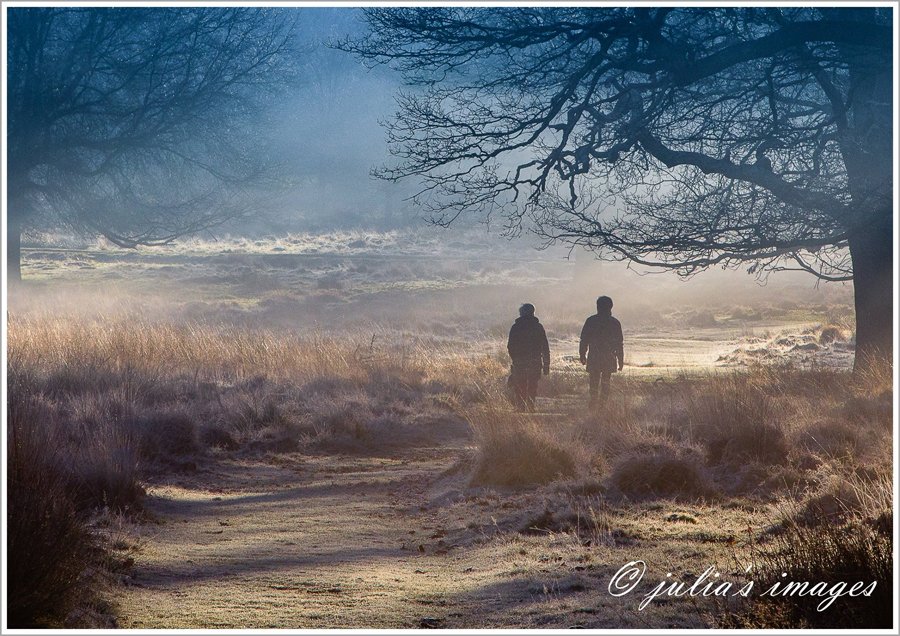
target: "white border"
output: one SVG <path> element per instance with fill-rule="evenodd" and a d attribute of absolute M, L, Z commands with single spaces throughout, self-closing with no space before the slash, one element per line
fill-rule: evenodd
<path fill-rule="evenodd" d="M 7 234 L 7 7 L 52 7 L 53 6 L 97 7 L 95 8 L 129 6 L 130 7 L 258 6 L 283 8 L 361 8 L 379 6 L 447 6 L 448 5 L 476 6 L 476 7 L 564 6 L 578 3 L 579 6 L 817 6 L 851 7 L 893 7 L 893 66 L 895 73 L 893 86 L 893 129 L 894 182 L 893 182 L 893 321 L 894 321 L 893 369 L 893 462 L 894 515 L 894 567 L 893 629 L 851 630 L 801 629 L 740 630 L 758 634 L 898 634 L 898 422 L 900 422 L 900 401 L 897 393 L 900 371 L 896 364 L 899 357 L 898 325 L 900 325 L 900 227 L 898 227 L 898 203 L 900 203 L 900 143 L 898 143 L 900 64 L 898 64 L 898 25 L 900 25 L 900 1 L 857 1 L 824 2 L 789 0 L 784 2 L 716 0 L 677 2 L 672 0 L 661 1 L 602 2 L 596 1 L 455 1 L 418 0 L 413 2 L 394 1 L 270 0 L 229 2 L 224 0 L 202 1 L 97 0 L 75 1 L 0 0 L 0 47 L 2 47 L 2 95 L 0 95 L 0 116 L 2 116 L 2 152 L 0 152 L 0 166 L 4 166 L 2 175 L 2 359 L 7 360 L 8 292 L 5 234 Z M 72 634 L 387 634 L 387 633 L 435 633 L 427 629 L 241 629 L 241 630 L 218 630 L 218 629 L 72 629 L 64 632 Z M 0 535 L 2 535 L 2 600 L 0 600 L 0 633 L 29 634 L 47 632 L 49 630 L 7 629 L 7 597 L 6 597 L 7 564 L 5 559 L 7 545 L 7 364 L 4 364 L 0 373 L 4 408 L 2 413 L 2 520 L 0 520 Z M 725 629 L 588 629 L 588 633 L 615 633 L 636 634 L 710 634 L 736 633 L 738 630 Z M 460 634 L 526 632 L 535 634 L 571 634 L 571 629 L 452 629 L 443 631 Z"/>

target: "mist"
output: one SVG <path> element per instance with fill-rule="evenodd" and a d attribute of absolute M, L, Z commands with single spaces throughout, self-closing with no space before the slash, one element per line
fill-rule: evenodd
<path fill-rule="evenodd" d="M 889 166 L 890 9 L 848 7 L 593 7 L 201 7 L 7 7 L 6 305 L 4 626 L 13 628 L 560 629 L 871 629 L 891 626 L 894 483 L 892 328 Z M 749 591 L 726 598 L 694 593 L 704 579 Z M 863 594 L 832 594 L 824 613 L 812 590 L 860 590 Z M 749 592 L 781 586 L 811 591 L 758 598 Z"/>
<path fill-rule="evenodd" d="M 851 321 L 852 286 L 841 283 L 822 283 L 802 272 L 747 272 L 748 266 L 713 267 L 685 278 L 661 268 L 598 260 L 595 250 L 547 241 L 526 218 L 516 227 L 502 217 L 464 213 L 448 228 L 427 221 L 432 211 L 412 196 L 424 186 L 416 177 L 390 181 L 372 176 L 373 170 L 397 164 L 388 147 L 386 123 L 398 113 L 398 95 L 418 90 L 387 64 L 367 64 L 339 46 L 364 36 L 370 27 L 359 8 L 303 8 L 273 12 L 277 24 L 292 26 L 285 37 L 282 75 L 263 77 L 258 91 L 277 86 L 252 118 L 243 117 L 227 134 L 267 171 L 233 192 L 236 213 L 204 229 L 152 246 L 130 247 L 87 230 L 51 220 L 25 231 L 25 277 L 41 281 L 43 295 L 69 297 L 68 307 L 93 308 L 104 305 L 82 299 L 102 287 L 115 307 L 139 307 L 140 313 L 170 320 L 225 321 L 265 327 L 292 328 L 299 321 L 321 330 L 374 324 L 400 330 L 501 334 L 521 302 L 534 302 L 558 338 L 572 338 L 598 295 L 612 295 L 630 333 L 697 327 L 739 331 L 755 321 L 760 329 L 781 325 L 786 312 L 809 313 L 804 323 Z M 39 307 L 42 294 L 28 293 L 17 302 Z M 524 148 L 515 154 L 518 161 L 527 155 Z"/>
<path fill-rule="evenodd" d="M 300 231 L 363 228 L 387 230 L 410 226 L 421 221 L 421 214 L 408 199 L 414 192 L 414 183 L 389 183 L 372 177 L 370 171 L 390 161 L 382 125 L 396 109 L 395 95 L 401 84 L 400 76 L 383 67 L 368 69 L 348 53 L 334 49 L 331 45 L 348 37 L 359 37 L 367 28 L 360 9 L 353 8 L 297 9 L 295 44 L 298 55 L 298 82 L 267 113 L 269 127 L 262 132 L 283 178 L 277 191 L 269 192 L 274 198 L 262 217 L 252 215 L 229 224 L 222 229 L 232 235 L 261 235 Z"/>

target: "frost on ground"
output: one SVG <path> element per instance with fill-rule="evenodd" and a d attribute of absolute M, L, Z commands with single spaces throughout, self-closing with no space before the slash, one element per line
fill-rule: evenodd
<path fill-rule="evenodd" d="M 196 476 L 170 478 L 151 489 L 149 505 L 158 522 L 141 527 L 147 539 L 126 587 L 116 595 L 124 628 L 317 628 L 644 627 L 648 625 L 698 627 L 709 624 L 708 610 L 692 608 L 689 602 L 663 603 L 639 613 L 637 597 L 626 600 L 610 597 L 605 586 L 615 570 L 640 555 L 655 564 L 648 576 L 665 577 L 664 567 L 692 570 L 701 562 L 727 564 L 731 554 L 727 537 L 740 535 L 748 519 L 762 519 L 762 513 L 737 510 L 723 516 L 708 504 L 644 503 L 608 517 L 598 496 L 578 497 L 565 493 L 565 486 L 522 495 L 493 490 L 458 491 L 439 478 L 460 452 L 446 447 L 405 459 L 287 456 L 276 462 L 222 460 Z M 594 528 L 589 510 L 592 504 L 610 525 Z M 701 525 L 667 521 L 673 514 L 692 515 Z M 581 529 L 577 528 L 575 505 L 581 507 Z M 715 531 L 706 527 L 715 518 Z"/>
<path fill-rule="evenodd" d="M 818 325 L 792 331 L 785 331 L 766 338 L 750 337 L 745 339 L 737 349 L 718 358 L 716 363 L 725 366 L 737 366 L 744 367 L 756 364 L 789 364 L 810 368 L 820 367 L 849 368 L 853 363 L 855 343 L 850 329 L 831 325 L 823 327 Z"/>
<path fill-rule="evenodd" d="M 741 581 L 748 562 L 757 563 L 762 581 L 776 564 L 799 576 L 820 577 L 837 558 L 854 561 L 853 577 L 882 577 L 891 539 L 891 389 L 889 373 L 854 380 L 848 373 L 853 340 L 849 289 L 790 278 L 764 286 L 715 273 L 683 283 L 516 248 L 498 252 L 445 240 L 431 255 L 404 236 L 356 234 L 272 240 L 255 252 L 182 245 L 154 252 L 48 246 L 26 248 L 25 284 L 11 293 L 8 369 L 14 505 L 37 512 L 9 532 L 21 546 L 42 535 L 26 524 L 71 532 L 81 549 L 74 559 L 51 540 L 41 559 L 11 563 L 23 573 L 49 571 L 63 558 L 82 583 L 57 581 L 68 603 L 34 620 L 73 627 L 521 627 L 706 627 L 728 625 L 781 627 L 823 624 L 802 605 L 763 606 L 663 598 L 638 611 L 639 598 L 608 595 L 609 578 L 626 562 L 640 558 L 648 564 L 647 580 L 692 579 L 710 565 Z M 577 360 L 577 334 L 600 293 L 612 296 L 626 332 L 626 370 L 614 378 L 612 399 L 603 414 L 588 413 L 585 372 Z M 502 396 L 509 363 L 504 346 L 509 325 L 520 302 L 533 301 L 552 341 L 551 375 L 541 381 L 537 415 L 517 414 Z M 863 615 L 878 627 L 881 614 L 845 603 L 823 619 L 826 627 Z M 34 609 L 34 596 L 15 595 L 19 617 Z M 97 581 L 101 597 L 114 604 L 80 596 Z M 821 555 L 812 565 L 792 554 Z M 832 528 L 855 541 L 833 541 Z"/>

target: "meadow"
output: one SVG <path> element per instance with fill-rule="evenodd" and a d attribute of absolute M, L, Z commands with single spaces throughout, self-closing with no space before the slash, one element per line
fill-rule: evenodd
<path fill-rule="evenodd" d="M 792 278 L 762 286 L 721 273 L 684 283 L 527 250 L 518 244 L 487 245 L 474 239 L 356 233 L 213 244 L 198 242 L 152 251 L 129 252 L 101 246 L 35 246 L 26 251 L 24 286 L 11 290 L 8 320 L 8 530 L 9 626 L 124 627 L 889 627 L 892 590 L 892 371 L 887 367 L 852 376 L 853 336 L 849 289 Z M 604 410 L 588 411 L 586 377 L 576 359 L 578 330 L 598 293 L 611 294 L 626 331 L 626 365 Z M 540 382 L 537 414 L 516 413 L 505 397 L 505 335 L 519 302 L 533 301 L 552 341 L 551 375 Z M 659 581 L 695 582 L 708 567 L 738 587 L 752 580 L 757 593 L 782 578 L 811 583 L 878 582 L 870 596 L 840 596 L 824 611 L 811 596 L 661 596 L 639 605 Z M 647 574 L 633 593 L 611 595 L 610 582 L 626 562 L 644 561 Z"/>

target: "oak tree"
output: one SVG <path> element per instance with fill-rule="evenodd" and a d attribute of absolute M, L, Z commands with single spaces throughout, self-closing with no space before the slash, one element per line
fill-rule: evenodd
<path fill-rule="evenodd" d="M 892 29 L 890 8 L 763 7 L 499 8 L 369 8 L 369 35 L 339 44 L 369 63 L 393 65 L 413 89 L 399 95 L 399 109 L 387 128 L 396 163 L 378 172 L 383 178 L 420 178 L 419 197 L 438 223 L 451 224 L 462 212 L 503 216 L 513 232 L 528 224 L 547 239 L 586 246 L 602 257 L 673 269 L 685 276 L 709 266 L 746 266 L 755 273 L 798 268 L 829 281 L 853 281 L 857 326 L 857 363 L 892 354 L 892 80 Z"/>

